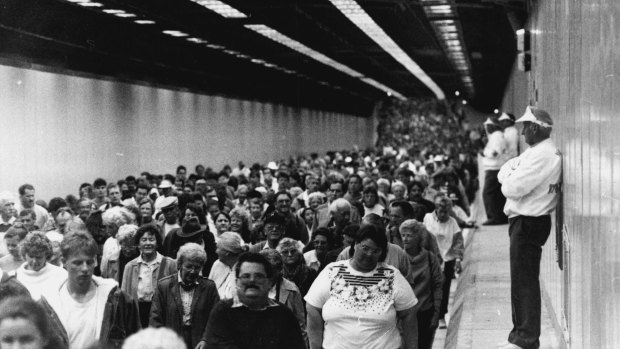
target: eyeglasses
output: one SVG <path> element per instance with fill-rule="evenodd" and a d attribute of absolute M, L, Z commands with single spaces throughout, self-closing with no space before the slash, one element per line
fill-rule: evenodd
<path fill-rule="evenodd" d="M 238 279 L 245 282 L 252 280 L 252 279 L 257 282 L 261 283 L 267 280 L 267 276 L 263 274 L 257 273 L 259 274 L 243 274 L 239 275 Z"/>
<path fill-rule="evenodd" d="M 364 253 L 369 253 L 374 255 L 376 254 L 380 254 L 382 250 L 379 248 L 372 248 L 363 244 L 359 244 L 360 248 Z"/>
<path fill-rule="evenodd" d="M 283 255 L 295 255 L 298 251 L 295 249 L 289 249 L 287 250 L 282 250 L 281 253 Z"/>

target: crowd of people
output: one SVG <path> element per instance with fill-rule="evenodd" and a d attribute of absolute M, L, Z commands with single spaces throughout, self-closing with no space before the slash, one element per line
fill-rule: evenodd
<path fill-rule="evenodd" d="M 146 172 L 110 182 L 102 178 L 81 184 L 74 195 L 37 201 L 35 186 L 26 183 L 18 188 L 18 196 L 6 191 L 0 193 L 0 270 L 0 349 L 7 343 L 36 342 L 35 348 L 136 348 L 174 343 L 176 348 L 348 348 L 431 348 L 436 328 L 445 326 L 450 284 L 460 270 L 464 248 L 462 230 L 475 226 L 469 215 L 477 175 L 475 157 L 457 117 L 434 101 L 413 101 L 383 106 L 376 149 L 336 151 L 247 166 L 243 162 L 217 170 L 197 164 L 191 172 L 181 164 L 173 174 L 158 175 Z"/>

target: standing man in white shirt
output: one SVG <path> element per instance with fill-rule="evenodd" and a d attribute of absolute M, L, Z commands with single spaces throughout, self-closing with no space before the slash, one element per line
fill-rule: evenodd
<path fill-rule="evenodd" d="M 501 187 L 497 179 L 497 175 L 501 167 L 506 161 L 505 155 L 506 147 L 506 142 L 500 127 L 495 120 L 488 118 L 484 124 L 488 137 L 488 141 L 484 149 L 482 162 L 485 172 L 485 177 L 483 191 L 483 200 L 487 218 L 483 225 L 498 225 L 507 223 L 507 218 L 502 211 L 506 199 L 501 191 Z"/>
<path fill-rule="evenodd" d="M 507 113 L 503 113 L 498 120 L 501 128 L 502 128 L 504 137 L 506 144 L 506 148 L 505 157 L 506 161 L 518 156 L 519 154 L 519 135 L 518 131 L 515 126 L 515 119 L 514 115 Z"/>
<path fill-rule="evenodd" d="M 540 109 L 528 107 L 524 115 L 515 122 L 523 124 L 523 134 L 529 147 L 520 156 L 509 161 L 502 167 L 498 175 L 502 190 L 507 199 L 504 211 L 509 218 L 511 290 L 513 328 L 508 338 L 508 342 L 499 348 L 506 349 L 531 348 L 538 349 L 539 343 L 541 316 L 541 301 L 539 277 L 542 248 L 550 234 L 551 226 L 550 212 L 555 209 L 561 188 L 562 155 L 550 138 L 553 122 L 548 113 Z"/>

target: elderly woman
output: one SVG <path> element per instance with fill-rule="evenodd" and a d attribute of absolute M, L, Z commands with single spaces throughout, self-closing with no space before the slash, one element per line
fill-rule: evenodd
<path fill-rule="evenodd" d="M 333 234 L 326 228 L 320 228 L 312 234 L 312 238 L 307 252 L 303 255 L 306 265 L 317 272 L 320 272 L 325 266 L 326 253 L 333 248 L 334 242 Z"/>
<path fill-rule="evenodd" d="M 309 268 L 306 264 L 302 254 L 303 244 L 297 240 L 289 238 L 283 238 L 279 243 L 276 248 L 282 257 L 283 261 L 282 272 L 283 277 L 293 282 L 300 290 L 302 297 L 306 294 L 318 274 L 315 270 Z"/>
<path fill-rule="evenodd" d="M 272 286 L 269 292 L 269 297 L 276 301 L 285 305 L 291 310 L 297 319 L 305 342 L 307 343 L 306 320 L 306 315 L 302 298 L 303 297 L 298 287 L 291 281 L 283 277 L 283 267 L 284 263 L 282 255 L 276 250 L 269 249 L 267 250 L 263 250 L 259 253 L 265 256 L 272 266 L 274 271 L 272 281 Z"/>
<path fill-rule="evenodd" d="M 135 243 L 135 235 L 138 229 L 138 226 L 131 224 L 127 224 L 120 227 L 116 235 L 116 239 L 119 245 L 119 249 L 109 256 L 108 261 L 102 269 L 102 277 L 114 279 L 122 286 L 122 283 L 125 266 L 132 260 L 139 256 Z"/>
<path fill-rule="evenodd" d="M 391 189 L 394 196 L 390 202 L 401 201 L 406 201 L 407 199 L 407 188 L 404 183 L 400 181 L 397 181 L 392 184 Z"/>
<path fill-rule="evenodd" d="M 251 239 L 250 224 L 251 217 L 249 211 L 243 208 L 236 207 L 230 211 L 230 231 L 238 233 L 246 242 L 250 242 Z"/>
<path fill-rule="evenodd" d="M 226 232 L 221 235 L 217 245 L 216 253 L 218 257 L 212 267 L 208 278 L 214 281 L 221 299 L 232 299 L 235 292 L 236 285 L 233 267 L 242 253 L 248 251 L 248 247 L 239 234 L 232 232 Z"/>
<path fill-rule="evenodd" d="M 387 252 L 387 237 L 380 229 L 372 225 L 364 225 L 357 234 L 353 258 L 328 265 L 318 276 L 305 298 L 308 316 L 308 334 L 311 349 L 358 348 L 412 349 L 417 347 L 417 325 L 414 308 L 417 301 L 412 289 L 403 275 L 394 267 L 384 263 Z M 403 327 L 403 339 L 396 325 L 399 318 Z"/>
<path fill-rule="evenodd" d="M 324 203 L 326 199 L 326 197 L 324 193 L 320 192 L 315 192 L 308 195 L 308 207 L 309 207 L 316 211 L 318 207 Z"/>
<path fill-rule="evenodd" d="M 101 263 L 101 268 L 102 274 L 104 269 L 108 270 L 108 262 L 111 256 L 117 256 L 120 249 L 120 246 L 116 237 L 117 232 L 122 225 L 129 224 L 135 224 L 135 215 L 125 208 L 123 207 L 113 207 L 102 213 L 102 222 L 106 230 L 108 236 L 109 236 L 103 245 Z"/>
<path fill-rule="evenodd" d="M 200 273 L 208 257 L 201 246 L 194 243 L 187 243 L 179 249 L 177 257 L 177 267 L 178 273 L 165 277 L 157 282 L 157 289 L 153 298 L 149 324 L 152 327 L 166 327 L 172 329 L 183 338 L 188 349 L 207 349 L 205 331 L 211 310 L 219 300 L 218 293 L 213 282 L 201 276 Z"/>
<path fill-rule="evenodd" d="M 439 323 L 440 311 L 442 300 L 442 289 L 443 277 L 440 265 L 436 256 L 424 248 L 424 240 L 426 236 L 426 229 L 423 224 L 413 219 L 409 219 L 404 221 L 400 226 L 399 231 L 410 262 L 409 272 L 406 278 L 411 285 L 418 300 L 416 307 L 416 313 L 418 324 L 418 349 L 432 349 L 435 332 Z"/>
<path fill-rule="evenodd" d="M 383 198 L 384 202 L 389 202 L 394 198 L 394 194 L 390 193 L 391 185 L 389 180 L 385 178 L 378 178 L 377 183 L 378 195 Z"/>
<path fill-rule="evenodd" d="M 162 245 L 161 236 L 156 226 L 152 225 L 146 225 L 139 228 L 136 232 L 134 238 L 134 243 L 138 248 L 140 255 L 136 258 L 130 261 L 125 267 L 121 287 L 122 291 L 131 296 L 134 300 L 138 301 L 141 324 L 144 329 L 148 326 L 151 304 L 157 281 L 169 275 L 175 274 L 177 270 L 176 261 L 157 252 L 158 247 Z"/>
<path fill-rule="evenodd" d="M 67 271 L 61 267 L 47 263 L 48 259 L 52 256 L 53 248 L 51 243 L 44 233 L 38 232 L 34 232 L 28 234 L 19 245 L 22 257 L 26 262 L 16 270 L 16 277 L 28 290 L 34 300 L 38 300 L 42 294 L 46 296 L 46 292 L 57 292 L 61 284 L 67 277 Z"/>
<path fill-rule="evenodd" d="M 150 224 L 155 225 L 153 218 L 154 206 L 153 202 L 150 198 L 146 197 L 147 198 L 143 198 L 138 204 L 138 207 L 140 211 L 141 215 L 141 219 L 140 226 L 142 226 L 146 224 Z"/>
<path fill-rule="evenodd" d="M 247 195 L 249 191 L 248 186 L 244 184 L 240 184 L 242 185 L 239 185 L 235 193 L 236 197 L 233 201 L 233 203 L 235 207 L 247 209 L 249 208 L 248 204 Z"/>

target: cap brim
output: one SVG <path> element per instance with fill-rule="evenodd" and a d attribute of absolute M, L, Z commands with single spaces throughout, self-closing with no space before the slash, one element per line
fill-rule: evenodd
<path fill-rule="evenodd" d="M 538 121 L 534 114 L 532 113 L 530 108 L 528 107 L 522 117 L 515 121 L 517 123 L 528 122 L 532 122 L 537 123 Z"/>

